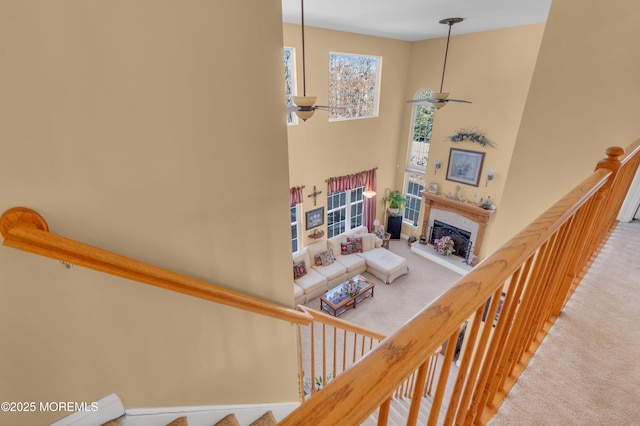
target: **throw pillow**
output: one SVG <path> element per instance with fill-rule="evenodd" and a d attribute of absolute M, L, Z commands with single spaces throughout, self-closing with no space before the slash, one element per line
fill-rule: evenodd
<path fill-rule="evenodd" d="M 271 411 L 268 411 L 258 419 L 251 423 L 250 426 L 268 426 L 277 425 L 277 421 L 275 417 Z"/>
<path fill-rule="evenodd" d="M 332 264 L 336 260 L 332 249 L 328 249 L 323 252 L 323 263 L 322 261 L 323 266 L 327 266 Z"/>
<path fill-rule="evenodd" d="M 345 255 L 352 254 L 353 252 L 353 244 L 351 243 L 341 243 L 340 245 L 341 251 L 341 255 Z"/>
<path fill-rule="evenodd" d="M 231 413 L 216 423 L 215 424 L 214 426 L 240 426 L 240 424 L 235 415 L 235 414 Z"/>
<path fill-rule="evenodd" d="M 294 279 L 296 279 L 300 278 L 305 275 L 306 275 L 307 272 L 306 267 L 304 261 L 299 261 L 301 262 L 294 263 L 293 268 Z"/>
<path fill-rule="evenodd" d="M 322 252 L 315 255 L 314 256 L 314 265 L 317 266 L 322 266 L 323 256 Z"/>
<path fill-rule="evenodd" d="M 357 237 L 353 238 L 348 238 L 346 242 L 351 243 L 353 244 L 353 252 L 357 253 L 361 253 L 363 252 L 363 248 L 362 237 Z"/>

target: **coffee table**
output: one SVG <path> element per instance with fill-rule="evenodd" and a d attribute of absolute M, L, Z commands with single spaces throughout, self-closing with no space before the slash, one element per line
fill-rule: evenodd
<path fill-rule="evenodd" d="M 373 297 L 375 284 L 368 281 L 361 275 L 357 275 L 342 283 L 320 297 L 320 309 L 323 310 L 336 317 L 350 308 L 356 308 L 357 304 L 368 297 Z M 350 282 L 357 283 L 357 290 L 356 294 L 348 294 L 346 289 Z"/>

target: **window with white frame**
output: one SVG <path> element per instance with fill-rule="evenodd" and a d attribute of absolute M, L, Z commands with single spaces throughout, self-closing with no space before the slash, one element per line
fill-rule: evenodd
<path fill-rule="evenodd" d="M 377 56 L 362 55 L 330 52 L 329 57 L 329 96 L 328 105 L 338 109 L 330 109 L 329 114 L 330 121 L 375 117 L 378 115 L 378 100 L 381 58 Z"/>
<path fill-rule="evenodd" d="M 296 206 L 291 206 L 290 210 L 291 220 L 291 232 L 292 248 L 292 252 L 298 251 L 300 247 L 299 243 L 300 241 L 300 231 L 299 210 L 298 208 L 299 204 L 295 205 Z"/>
<path fill-rule="evenodd" d="M 434 107 L 431 105 L 422 105 L 414 104 L 413 109 L 411 139 L 409 142 L 408 157 L 405 175 L 405 187 L 404 195 L 407 201 L 403 215 L 405 222 L 413 226 L 418 226 L 418 222 L 422 199 L 421 193 L 424 189 L 426 185 L 425 178 L 432 130 L 434 117 Z M 431 97 L 433 92 L 430 88 L 423 88 L 418 93 L 415 99 L 426 99 Z"/>
<path fill-rule="evenodd" d="M 362 225 L 363 221 L 364 201 L 363 191 L 365 187 L 359 187 L 353 189 L 334 193 L 327 196 L 327 216 L 328 238 L 332 237 L 353 228 Z"/>
<path fill-rule="evenodd" d="M 286 107 L 293 106 L 292 96 L 295 96 L 295 82 L 294 63 L 295 59 L 294 54 L 294 49 L 284 47 L 284 65 L 285 89 Z M 287 115 L 287 124 L 292 125 L 297 124 L 297 117 L 294 112 L 289 112 Z"/>

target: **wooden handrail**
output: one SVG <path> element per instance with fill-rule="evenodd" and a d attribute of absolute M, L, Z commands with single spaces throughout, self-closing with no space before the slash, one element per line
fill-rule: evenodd
<path fill-rule="evenodd" d="M 219 287 L 207 282 L 186 276 L 139 261 L 94 247 L 51 233 L 44 218 L 32 209 L 21 207 L 8 209 L 0 218 L 0 231 L 4 239 L 3 245 L 103 272 L 183 294 L 241 309 L 285 321 L 306 325 L 311 324 L 312 318 L 308 314 L 273 303 L 265 301 L 234 291 Z"/>
<path fill-rule="evenodd" d="M 406 377 L 422 365 L 429 355 L 444 342 L 448 343 L 441 377 L 431 410 L 439 410 L 453 354 L 453 343 L 460 326 L 470 318 L 474 318 L 468 330 L 470 348 L 464 355 L 457 380 L 464 382 L 464 393 L 459 386 L 455 403 L 462 407 L 449 406 L 447 420 L 466 424 L 484 419 L 485 406 L 494 411 L 517 378 L 555 319 L 553 309 L 556 297 L 562 301 L 567 290 L 564 283 L 572 283 L 580 269 L 586 265 L 613 224 L 623 198 L 620 194 L 628 187 L 640 160 L 640 139 L 624 150 L 615 147 L 607 150 L 607 159 L 599 163 L 593 173 L 533 222 L 486 259 L 392 335 L 386 338 L 364 358 L 282 420 L 281 425 L 311 424 L 316 425 L 332 425 L 347 421 L 351 424 L 360 424 L 379 407 L 385 413 L 389 395 Z M 481 327 L 480 320 L 488 298 L 492 297 L 487 317 L 489 325 L 497 313 L 499 295 L 510 287 L 497 327 Z M 570 240 L 574 246 L 567 246 L 563 237 L 574 232 L 582 232 L 581 239 Z M 432 411 L 428 424 L 436 424 L 438 417 L 437 412 Z M 629 168 L 618 171 L 628 160 Z M 474 344 L 478 345 L 479 357 L 473 349 Z M 558 248 L 565 251 L 558 257 Z M 615 191 L 608 190 L 619 183 Z"/>

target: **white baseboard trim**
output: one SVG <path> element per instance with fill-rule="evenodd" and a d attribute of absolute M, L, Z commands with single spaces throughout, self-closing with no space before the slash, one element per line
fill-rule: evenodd
<path fill-rule="evenodd" d="M 100 425 L 110 420 L 123 416 L 126 412 L 118 396 L 114 392 L 97 401 L 85 403 L 84 411 L 77 411 L 70 415 L 53 423 L 51 426 L 79 426 L 91 424 Z"/>
<path fill-rule="evenodd" d="M 186 416 L 190 426 L 211 426 L 230 413 L 234 413 L 241 425 L 248 425 L 268 411 L 272 411 L 276 419 L 280 421 L 299 406 L 300 402 L 252 404 L 245 404 L 206 406 L 162 407 L 125 409 L 117 395 L 113 393 L 93 403 L 86 403 L 87 407 L 86 411 L 78 411 L 52 424 L 51 426 L 71 426 L 100 425 L 110 420 L 118 418 L 123 426 L 163 426 L 182 416 Z"/>

